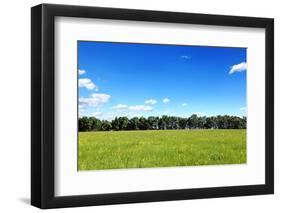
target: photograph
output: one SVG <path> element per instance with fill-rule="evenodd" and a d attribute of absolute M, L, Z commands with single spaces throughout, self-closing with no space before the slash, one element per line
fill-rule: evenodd
<path fill-rule="evenodd" d="M 246 139 L 247 125 L 247 101 L 246 97 L 247 89 L 246 81 L 247 59 L 247 48 L 241 47 L 196 46 L 167 44 L 127 43 L 117 42 L 85 41 L 78 40 L 77 45 L 78 131 L 78 171 L 89 170 L 96 170 L 169 167 L 238 164 L 247 164 L 247 143 Z"/>
<path fill-rule="evenodd" d="M 274 18 L 264 17 L 249 10 L 247 15 L 229 11 L 223 14 L 218 11 L 209 11 L 210 5 L 201 13 L 189 9 L 180 11 L 171 7 L 150 9 L 143 8 L 85 5 L 44 4 L 31 7 L 31 54 L 29 82 L 31 114 L 30 167 L 30 204 L 43 209 L 172 201 L 274 194 L 274 103 Z"/>

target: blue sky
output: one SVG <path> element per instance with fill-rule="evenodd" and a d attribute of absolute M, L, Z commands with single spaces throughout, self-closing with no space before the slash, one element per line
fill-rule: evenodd
<path fill-rule="evenodd" d="M 103 119 L 110 120 L 117 116 L 126 116 L 130 117 L 137 116 L 155 116 L 170 115 L 186 117 L 195 114 L 208 116 L 222 114 L 242 116 L 246 115 L 246 48 L 237 48 L 169 45 L 143 44 L 78 41 L 78 75 L 79 97 L 79 116 L 93 116 Z"/>

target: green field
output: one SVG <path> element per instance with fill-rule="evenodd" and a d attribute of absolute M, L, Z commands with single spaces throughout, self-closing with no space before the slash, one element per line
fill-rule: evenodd
<path fill-rule="evenodd" d="M 246 130 L 147 130 L 139 131 L 120 131 L 98 132 L 79 132 L 79 143 L 78 170 L 94 170 L 109 169 L 132 168 L 170 167 L 181 166 L 207 165 L 224 164 L 239 164 L 246 163 Z"/>

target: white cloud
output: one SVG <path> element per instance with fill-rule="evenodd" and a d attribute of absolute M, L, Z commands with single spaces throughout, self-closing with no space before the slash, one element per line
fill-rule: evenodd
<path fill-rule="evenodd" d="M 83 105 L 79 104 L 78 106 L 79 110 L 83 110 L 85 107 L 85 105 Z"/>
<path fill-rule="evenodd" d="M 117 115 L 111 112 L 105 112 L 95 111 L 97 112 L 93 112 L 92 115 L 93 116 L 101 120 L 106 120 L 110 121 L 114 119 L 115 117 L 119 117 Z"/>
<path fill-rule="evenodd" d="M 247 114 L 247 107 L 245 106 L 246 107 L 242 107 L 240 108 L 241 114 L 242 116 L 246 116 Z"/>
<path fill-rule="evenodd" d="M 145 104 L 148 104 L 153 105 L 157 103 L 157 100 L 153 99 L 149 99 L 145 101 Z"/>
<path fill-rule="evenodd" d="M 95 93 L 94 93 L 90 96 L 92 96 L 93 100 L 96 100 L 101 103 L 105 103 L 108 102 L 111 97 L 111 96 L 107 94 Z"/>
<path fill-rule="evenodd" d="M 184 107 L 187 106 L 187 103 L 183 103 L 184 104 L 180 105 Z"/>
<path fill-rule="evenodd" d="M 168 98 L 164 98 L 163 101 L 163 103 L 169 103 L 170 101 L 170 99 Z"/>
<path fill-rule="evenodd" d="M 127 110 L 128 111 L 139 111 L 146 112 L 151 111 L 154 109 L 150 106 L 142 105 L 138 105 L 130 106 L 122 104 L 119 104 L 113 107 L 113 108 L 118 110 L 121 111 Z"/>
<path fill-rule="evenodd" d="M 137 111 L 137 113 L 134 111 L 120 111 L 116 112 L 112 112 L 96 113 L 95 112 L 93 116 L 101 120 L 106 120 L 111 121 L 117 117 L 123 117 L 123 116 L 128 118 L 130 119 L 134 117 L 141 117 L 141 113 L 140 115 Z"/>
<path fill-rule="evenodd" d="M 98 91 L 98 87 L 90 80 L 92 79 L 86 78 L 82 78 L 83 79 L 79 79 L 78 83 L 80 88 L 81 87 L 84 87 L 90 90 L 96 89 L 94 90 Z"/>
<path fill-rule="evenodd" d="M 87 72 L 84 70 L 79 69 L 78 71 L 79 75 L 85 74 Z"/>
<path fill-rule="evenodd" d="M 90 98 L 85 98 L 83 97 L 79 98 L 79 108 L 82 108 L 86 106 L 98 106 L 102 104 L 106 103 L 110 100 L 111 96 L 107 94 L 95 93 L 93 93 Z"/>
<path fill-rule="evenodd" d="M 229 72 L 229 74 L 232 74 L 236 72 L 242 72 L 247 70 L 247 63 L 245 62 L 241 62 L 241 63 L 233 65 L 232 67 L 231 65 L 231 68 Z"/>
<path fill-rule="evenodd" d="M 242 111 L 246 111 L 247 108 L 245 107 L 241 107 L 240 110 Z"/>
<path fill-rule="evenodd" d="M 190 59 L 191 57 L 187 55 L 181 55 L 180 57 L 183 59 Z"/>
<path fill-rule="evenodd" d="M 151 111 L 154 109 L 150 106 L 141 105 L 137 105 L 135 106 L 129 106 L 129 108 L 127 109 L 134 111 Z"/>
<path fill-rule="evenodd" d="M 112 108 L 119 110 L 123 110 L 128 109 L 128 105 L 120 104 L 117 105 Z"/>
<path fill-rule="evenodd" d="M 103 115 L 103 113 L 98 111 L 94 112 L 93 111 L 92 116 L 93 116 L 97 118 L 101 118 Z"/>

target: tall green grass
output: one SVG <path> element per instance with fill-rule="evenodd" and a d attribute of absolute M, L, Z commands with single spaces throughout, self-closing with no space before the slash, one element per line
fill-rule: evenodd
<path fill-rule="evenodd" d="M 147 130 L 143 131 L 121 131 L 99 132 L 79 132 L 79 143 L 78 170 L 85 170 L 118 169 L 125 168 L 140 168 L 165 167 L 206 165 L 229 164 L 239 164 L 246 163 L 246 130 L 154 130 Z"/>

